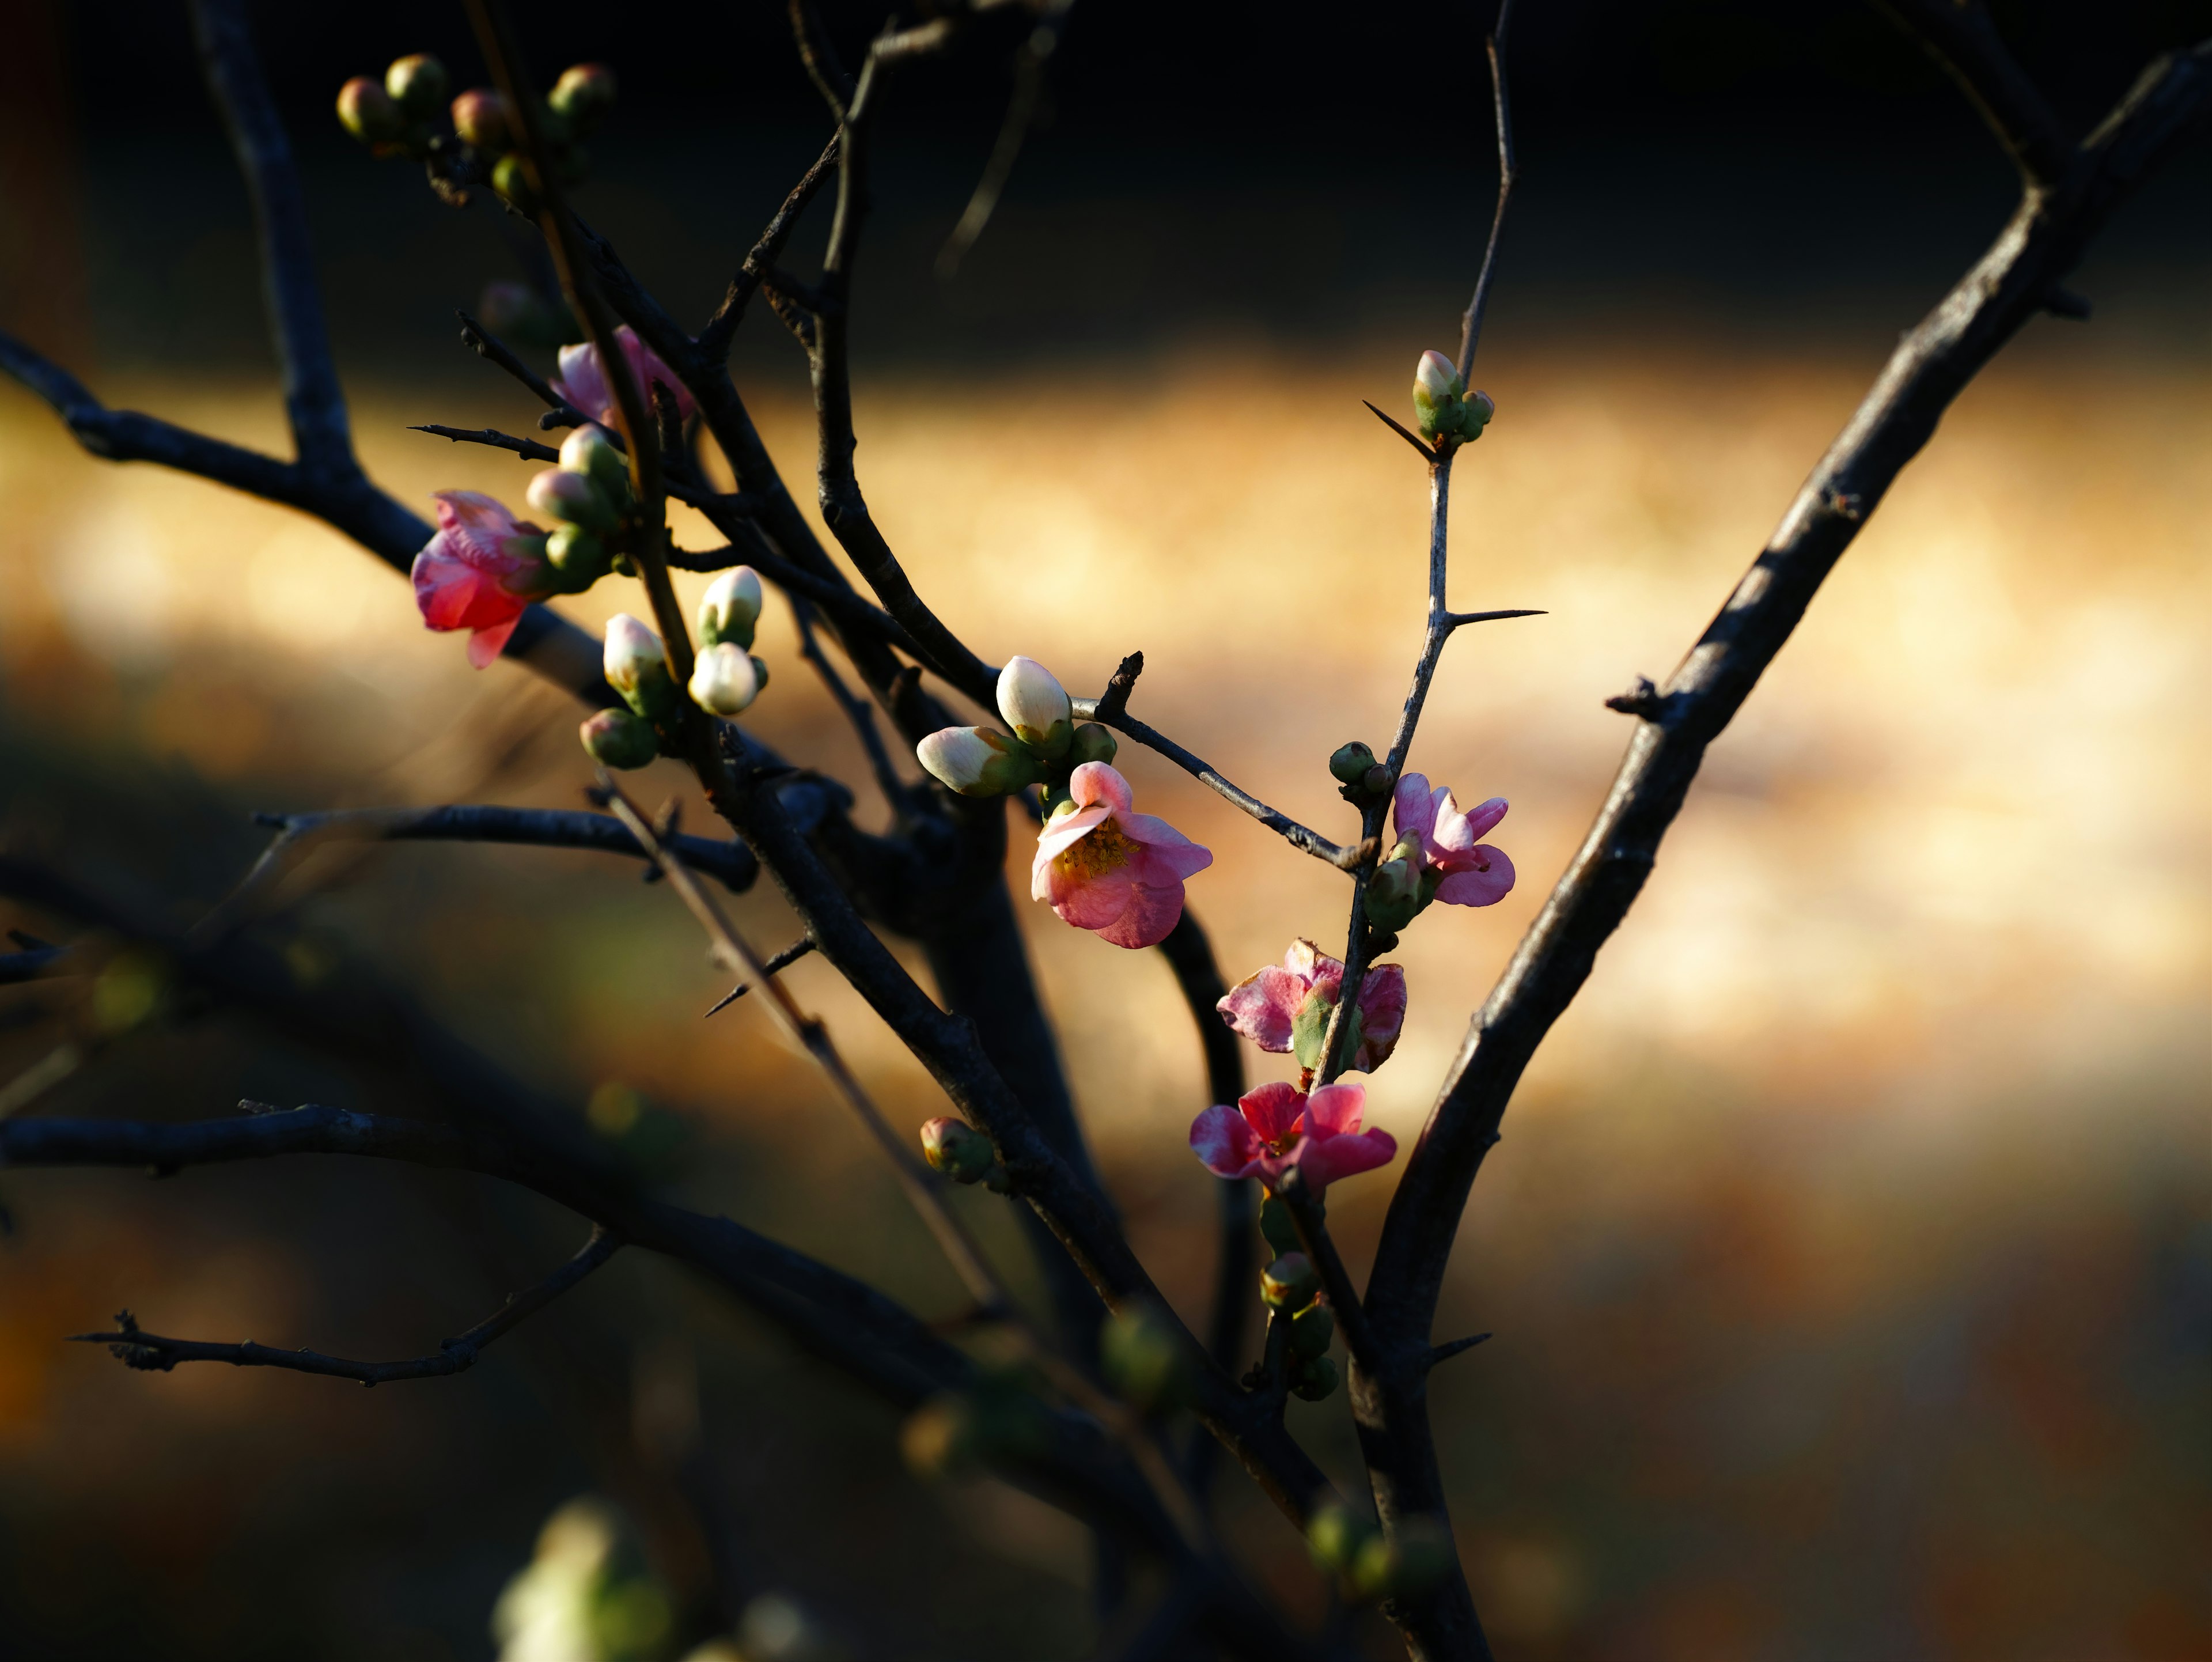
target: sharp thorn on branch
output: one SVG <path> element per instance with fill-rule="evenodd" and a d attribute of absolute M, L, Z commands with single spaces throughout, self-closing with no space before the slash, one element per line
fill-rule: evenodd
<path fill-rule="evenodd" d="M 1392 430 L 1400 435 L 1427 460 L 1432 464 L 1439 459 L 1437 453 L 1401 423 L 1368 400 L 1362 399 L 1363 404 Z"/>

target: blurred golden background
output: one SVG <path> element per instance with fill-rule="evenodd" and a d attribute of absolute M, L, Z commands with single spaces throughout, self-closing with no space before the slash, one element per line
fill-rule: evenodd
<path fill-rule="evenodd" d="M 1476 1187 L 1437 1336 L 1494 1333 L 1433 1389 L 1456 1520 L 1480 1607 L 1503 1653 L 1596 1662 L 1763 1658 L 2212 1658 L 2212 332 L 2202 308 L 2204 168 L 2121 226 L 2087 327 L 2041 324 L 1968 392 L 1850 551 L 1737 723 L 1719 740 L 1624 932 L 1539 1056 Z M 0 1173 L 0 1656 L 472 1658 L 493 1653 L 487 1623 L 563 1501 L 606 1494 L 679 1604 L 718 1598 L 750 1622 L 743 1653 L 1080 1656 L 1094 1641 L 1082 1533 L 988 1480 L 930 1487 L 900 1466 L 888 1413 L 664 1264 L 622 1259 L 459 1379 L 362 1392 L 330 1380 L 185 1367 L 166 1376 L 62 1342 L 127 1306 L 153 1330 L 345 1354 L 420 1355 L 553 1263 L 581 1238 L 572 1219 L 449 1173 L 309 1160 L 196 1172 Z M 1079 693 L 1146 653 L 1135 709 L 1257 794 L 1332 836 L 1350 825 L 1322 765 L 1328 751 L 1388 736 L 1419 635 L 1426 490 L 1418 464 L 1358 406 L 1397 408 L 1419 349 L 1444 344 L 1457 283 L 1390 276 L 1420 242 L 1422 173 L 1357 198 L 1329 167 L 1263 189 L 1224 165 L 1177 187 L 1146 234 L 1162 164 L 1081 126 L 1043 149 L 1064 184 L 1009 205 L 969 286 L 936 289 L 925 273 L 943 225 L 894 207 L 858 380 L 860 476 L 922 593 L 994 661 L 1040 658 Z M 1520 884 L 1483 911 L 1436 909 L 1394 955 L 1408 967 L 1407 1034 L 1369 1100 L 1402 1143 L 1478 1003 L 1593 815 L 1627 737 L 1602 701 L 1689 644 L 1909 323 L 1991 228 L 1989 168 L 1891 137 L 1800 187 L 1736 142 L 1651 153 L 1708 167 L 1675 242 L 1601 127 L 1571 140 L 1564 95 L 1535 100 L 1527 261 L 1513 243 L 1478 380 L 1500 411 L 1457 471 L 1453 604 L 1547 614 L 1465 631 L 1449 648 L 1413 762 L 1467 801 L 1503 794 Z M 0 843 L 181 926 L 220 901 L 265 843 L 252 811 L 455 802 L 579 805 L 578 712 L 518 667 L 469 668 L 393 573 L 314 522 L 194 481 L 80 454 L 46 410 L 0 387 Z M 881 1281 L 930 1314 L 958 1296 L 854 1129 L 754 1007 L 699 1015 L 723 991 L 695 928 L 628 864 L 601 856 L 429 844 L 319 854 L 280 892 L 292 964 L 304 985 L 380 975 L 648 1162 L 687 1198 Z M 108 402 L 283 453 L 234 186 L 198 115 L 173 148 L 91 123 L 81 191 L 10 197 L 42 258 L 0 263 L 9 325 L 79 367 Z M 438 46 L 428 7 L 333 42 L 303 21 L 267 17 L 319 210 L 361 450 L 371 472 L 419 513 L 439 488 L 490 490 L 518 508 L 532 467 L 405 430 L 423 421 L 527 430 L 520 390 L 442 344 L 486 276 L 508 275 L 484 226 L 338 147 L 321 120 L 348 54 Z M 1197 1044 L 1166 970 L 1022 904 L 1086 1127 L 1140 1251 L 1188 1318 L 1202 1318 L 1215 1184 L 1188 1153 Z M 405 1079 L 159 1001 L 118 1021 L 88 978 L 0 989 L 0 1104 L 40 1112 L 199 1117 L 244 1097 L 404 1109 Z M 1232 981 L 1303 934 L 1340 950 L 1342 885 L 1155 758 L 1125 751 L 1139 806 L 1214 850 L 1189 890 Z M 710 301 L 725 253 L 679 205 L 705 165 L 665 108 L 645 140 L 610 143 L 606 216 L 656 283 Z M 785 752 L 854 784 L 868 825 L 883 807 L 772 599 L 761 650 L 775 684 L 748 718 Z M 812 423 L 797 350 L 757 318 L 741 344 L 741 383 L 796 495 L 811 468 Z M 818 960 L 789 972 L 904 1122 L 941 1099 Z M 1232 1473 L 1220 1479 L 1228 1532 L 1255 1576 L 1310 1617 L 1322 1598 L 1302 1541 Z M 1816 233 L 1872 173 L 1917 179 L 1862 270 Z M 1336 1191 L 1339 1234 L 1363 1268 L 1396 1166 Z M 1342 1396 L 1291 1412 L 1309 1446 L 1359 1487 Z M 742 213 L 819 136 L 767 135 L 745 155 Z M 904 186 L 973 159 L 933 131 L 886 164 Z M 969 1210 L 1016 1276 L 1030 1282 L 1004 1203 L 974 1193 Z M 636 600 L 619 582 L 562 604 L 593 629 Z M 117 73 L 143 93 L 168 37 L 120 46 Z M 791 938 L 767 891 L 735 908 L 763 947 Z M 1250 292 L 1209 301 L 1247 244 L 1269 269 Z M 1331 283 L 1353 296 L 1327 327 L 1304 327 Z M 640 776 L 647 797 L 684 793 L 671 764 Z"/>

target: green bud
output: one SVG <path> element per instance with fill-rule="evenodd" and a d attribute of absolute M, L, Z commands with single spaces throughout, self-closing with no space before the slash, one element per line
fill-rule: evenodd
<path fill-rule="evenodd" d="M 1365 904 L 1369 922 L 1378 932 L 1395 934 L 1403 930 L 1420 908 L 1419 880 L 1416 870 L 1401 857 L 1379 866 L 1368 884 Z"/>
<path fill-rule="evenodd" d="M 582 64 L 571 66 L 563 72 L 548 95 L 547 104 L 578 136 L 587 132 L 600 123 L 613 107 L 617 89 L 614 72 L 600 64 Z"/>
<path fill-rule="evenodd" d="M 384 88 L 368 77 L 353 77 L 342 85 L 337 101 L 337 112 L 342 125 L 356 139 L 375 149 L 394 144 L 404 136 L 405 120 Z"/>
<path fill-rule="evenodd" d="M 769 684 L 769 670 L 766 661 L 757 654 L 749 654 L 753 667 L 757 685 L 759 690 L 765 691 Z"/>
<path fill-rule="evenodd" d="M 479 88 L 465 91 L 453 100 L 450 113 L 458 137 L 471 146 L 489 152 L 501 153 L 512 148 L 513 137 L 508 107 L 503 97 L 494 89 Z"/>
<path fill-rule="evenodd" d="M 956 1118 L 937 1117 L 924 1123 L 920 1133 L 926 1160 L 935 1170 L 955 1181 L 964 1184 L 983 1180 L 998 1163 L 996 1152 L 989 1138 Z"/>
<path fill-rule="evenodd" d="M 1326 1355 L 1333 1341 L 1335 1330 L 1335 1319 L 1331 1310 L 1325 1305 L 1316 1302 L 1299 1312 L 1292 1320 L 1289 1338 L 1290 1353 L 1301 1361 L 1310 1361 Z"/>
<path fill-rule="evenodd" d="M 1303 1362 L 1294 1375 L 1291 1385 L 1291 1392 L 1305 1401 L 1321 1401 L 1333 1394 L 1339 1386 L 1339 1373 L 1335 1362 L 1329 1357 L 1323 1355 Z"/>
<path fill-rule="evenodd" d="M 1437 1585 L 1449 1571 L 1454 1555 L 1449 1533 L 1428 1518 L 1416 1516 L 1401 1519 L 1389 1539 L 1376 1534 L 1362 1543 L 1346 1574 L 1354 1594 L 1368 1600 L 1419 1595 Z"/>
<path fill-rule="evenodd" d="M 1112 764 L 1118 752 L 1118 740 L 1111 730 L 1098 722 L 1085 722 L 1075 728 L 1068 759 L 1073 766 L 1092 762 Z"/>
<path fill-rule="evenodd" d="M 579 733 L 585 749 L 597 761 L 610 768 L 626 770 L 643 768 L 659 755 L 659 740 L 652 725 L 629 709 L 608 709 L 599 711 L 582 723 Z"/>
<path fill-rule="evenodd" d="M 1106 1379 L 1123 1399 L 1144 1412 L 1157 1414 L 1178 1407 L 1188 1400 L 1194 1381 L 1186 1340 L 1176 1321 L 1157 1306 L 1140 1300 L 1129 1304 L 1103 1324 L 1099 1337 L 1100 1362 Z"/>
<path fill-rule="evenodd" d="M 540 208 L 538 195 L 532 184 L 526 163 L 520 152 L 501 155 L 492 170 L 491 181 L 494 191 L 522 214 L 534 216 Z"/>
<path fill-rule="evenodd" d="M 1340 746 L 1332 753 L 1328 764 L 1329 771 L 1342 785 L 1358 786 L 1363 783 L 1369 770 L 1377 764 L 1370 747 L 1362 742 L 1353 741 Z"/>
<path fill-rule="evenodd" d="M 402 113 L 411 122 L 427 122 L 447 99 L 450 81 L 442 63 L 432 55 L 418 53 L 400 58 L 388 66 L 383 88 Z"/>
<path fill-rule="evenodd" d="M 1343 1574 L 1352 1568 L 1365 1543 L 1378 1533 L 1372 1523 L 1341 1507 L 1331 1505 L 1316 1513 L 1309 1520 L 1306 1532 L 1310 1549 L 1317 1563 L 1326 1568 Z"/>
<path fill-rule="evenodd" d="M 1321 1291 L 1321 1277 L 1304 1252 L 1288 1252 L 1277 1259 L 1261 1272 L 1262 1300 L 1272 1308 L 1293 1313 L 1310 1304 Z"/>
<path fill-rule="evenodd" d="M 1259 1215 L 1260 1228 L 1265 1239 L 1279 1254 L 1297 1252 L 1303 1248 L 1288 1205 L 1279 1196 L 1270 1194 L 1262 1201 Z"/>
<path fill-rule="evenodd" d="M 567 592 L 577 593 L 606 574 L 610 568 L 610 557 L 604 541 L 594 533 L 578 524 L 559 524 L 547 539 L 546 551 L 549 562 L 568 579 Z"/>

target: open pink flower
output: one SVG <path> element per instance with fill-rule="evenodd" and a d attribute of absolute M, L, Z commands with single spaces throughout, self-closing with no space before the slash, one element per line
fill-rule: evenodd
<path fill-rule="evenodd" d="M 1191 1124 L 1190 1146 L 1210 1171 L 1227 1179 L 1259 1175 L 1272 1189 L 1288 1171 L 1297 1169 L 1307 1189 L 1317 1192 L 1336 1179 L 1382 1166 L 1395 1157 L 1395 1140 L 1382 1129 L 1361 1131 L 1365 1087 L 1354 1084 L 1328 1084 L 1306 1095 L 1285 1081 L 1262 1084 L 1240 1099 L 1237 1107 L 1218 1105 L 1204 1111 Z"/>
<path fill-rule="evenodd" d="M 616 428 L 617 401 L 594 344 L 562 346 L 558 354 L 558 372 L 549 380 L 551 387 L 579 411 L 611 429 Z M 649 411 L 652 405 L 651 384 L 657 380 L 666 387 L 684 420 L 696 413 L 697 404 L 665 362 L 641 342 L 633 329 L 625 325 L 617 328 L 617 338 Z"/>
<path fill-rule="evenodd" d="M 1417 837 L 1424 850 L 1425 873 L 1437 877 L 1433 898 L 1449 904 L 1479 907 L 1497 903 L 1512 889 L 1516 875 L 1512 863 L 1501 849 L 1476 840 L 1504 819 L 1509 806 L 1504 798 L 1491 798 L 1468 813 L 1459 811 L 1448 786 L 1431 790 L 1425 776 L 1411 772 L 1400 778 L 1394 797 L 1394 823 L 1400 838 Z"/>
<path fill-rule="evenodd" d="M 1317 1067 L 1323 1032 L 1340 994 L 1344 963 L 1320 951 L 1312 941 L 1302 938 L 1294 941 L 1280 965 L 1268 965 L 1237 985 L 1217 1002 L 1217 1009 L 1232 1030 L 1268 1052 L 1297 1052 L 1302 1064 Z M 1401 1034 L 1407 1008 L 1407 984 L 1402 965 L 1383 965 L 1370 968 L 1363 980 L 1358 1001 L 1360 1042 L 1348 1066 L 1354 1071 L 1371 1072 L 1389 1058 Z M 1318 995 L 1321 1003 L 1307 1009 Z"/>
<path fill-rule="evenodd" d="M 410 579 L 427 628 L 435 631 L 471 630 L 468 655 L 472 667 L 485 667 L 501 653 L 546 570 L 544 535 L 536 526 L 519 521 L 495 498 L 471 491 L 444 491 L 434 495 L 439 531 L 415 557 Z"/>
<path fill-rule="evenodd" d="M 1109 764 L 1091 761 L 1074 768 L 1069 782 L 1070 803 L 1059 809 L 1040 833 L 1032 873 L 1032 898 L 1049 902 L 1061 919 L 1124 948 L 1157 945 L 1176 926 L 1184 904 L 1184 880 L 1212 865 L 1212 855 L 1158 818 L 1132 812 L 1133 796 L 1127 779 Z"/>

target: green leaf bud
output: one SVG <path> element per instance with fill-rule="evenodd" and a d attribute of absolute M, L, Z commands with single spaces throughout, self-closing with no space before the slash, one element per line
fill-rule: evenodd
<path fill-rule="evenodd" d="M 652 725 L 629 709 L 605 709 L 595 713 L 580 725 L 580 734 L 584 748 L 595 760 L 610 768 L 625 770 L 645 767 L 659 755 L 659 740 Z"/>
<path fill-rule="evenodd" d="M 1363 742 L 1352 741 L 1340 746 L 1332 753 L 1328 762 L 1329 771 L 1342 785 L 1355 786 L 1363 784 L 1369 770 L 1377 764 L 1370 747 Z"/>
<path fill-rule="evenodd" d="M 1304 1252 L 1291 1252 L 1281 1256 L 1261 1272 L 1262 1300 L 1272 1308 L 1293 1313 L 1310 1304 L 1321 1291 L 1320 1275 Z"/>
<path fill-rule="evenodd" d="M 1101 723 L 1086 722 L 1076 727 L 1068 758 L 1073 766 L 1092 762 L 1112 764 L 1118 752 L 1118 741 L 1114 733 Z"/>
<path fill-rule="evenodd" d="M 1100 1363 L 1108 1381 L 1123 1399 L 1144 1412 L 1158 1414 L 1182 1405 L 1188 1398 L 1195 1380 L 1186 1341 L 1176 1322 L 1157 1306 L 1139 1300 L 1126 1306 L 1102 1325 L 1099 1338 Z"/>
<path fill-rule="evenodd" d="M 1303 1362 L 1292 1378 L 1291 1387 L 1291 1392 L 1305 1401 L 1321 1401 L 1334 1394 L 1340 1383 L 1339 1371 L 1334 1360 L 1325 1355 Z"/>
<path fill-rule="evenodd" d="M 1279 1196 L 1270 1194 L 1264 1198 L 1260 1209 L 1259 1222 L 1263 1237 L 1279 1255 L 1301 1251 L 1302 1244 L 1287 1204 Z"/>
<path fill-rule="evenodd" d="M 924 1123 L 920 1134 L 925 1158 L 933 1168 L 959 1184 L 973 1184 L 985 1178 L 999 1161 L 991 1139 L 954 1117 L 936 1117 Z"/>

